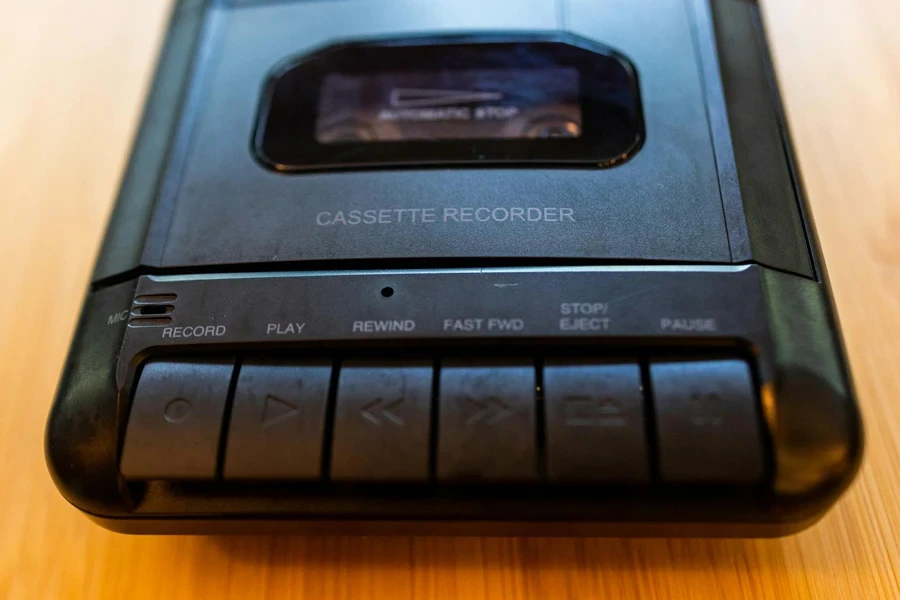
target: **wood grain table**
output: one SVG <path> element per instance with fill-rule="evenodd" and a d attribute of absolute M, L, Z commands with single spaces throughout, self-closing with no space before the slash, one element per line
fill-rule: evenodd
<path fill-rule="evenodd" d="M 693 598 L 900 598 L 900 205 L 900 0 L 769 0 L 764 3 L 799 159 L 831 276 L 867 429 L 867 456 L 859 479 L 837 507 L 813 529 L 788 539 L 756 541 L 563 539 L 125 537 L 92 525 L 56 493 L 41 455 L 43 426 L 107 216 L 127 154 L 168 10 L 165 0 L 25 1 L 0 0 L 0 415 L 0 598 L 233 598 L 282 597 L 346 599 Z"/>

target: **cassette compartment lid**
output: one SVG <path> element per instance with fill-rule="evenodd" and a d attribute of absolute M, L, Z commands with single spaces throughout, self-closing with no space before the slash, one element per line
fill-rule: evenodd
<path fill-rule="evenodd" d="M 418 3 L 388 0 L 372 11 L 362 2 L 277 3 L 247 8 L 213 8 L 212 58 L 199 75 L 199 87 L 183 128 L 186 152 L 175 156 L 168 172 L 170 196 L 159 201 L 153 223 L 159 233 L 147 241 L 143 264 L 170 267 L 355 259 L 488 258 L 555 258 L 727 263 L 731 260 L 699 73 L 688 15 L 682 0 L 638 0 L 613 6 L 597 5 L 606 16 L 578 29 L 581 38 L 618 50 L 634 64 L 638 77 L 646 137 L 643 147 L 630 160 L 611 168 L 461 168 L 383 169 L 295 174 L 276 173 L 257 162 L 250 148 L 265 82 L 276 66 L 287 60 L 347 40 L 454 34 L 563 34 L 547 25 L 563 28 L 554 2 L 496 2 L 486 9 L 479 3 L 454 2 L 443 10 Z"/>

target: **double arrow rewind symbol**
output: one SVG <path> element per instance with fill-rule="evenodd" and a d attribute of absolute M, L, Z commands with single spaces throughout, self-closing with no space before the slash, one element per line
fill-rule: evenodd
<path fill-rule="evenodd" d="M 385 404 L 383 398 L 376 398 L 375 400 L 362 407 L 360 411 L 361 416 L 376 426 L 382 426 L 386 420 L 400 426 L 404 425 L 404 420 L 391 410 L 402 404 L 405 401 L 401 398 Z"/>

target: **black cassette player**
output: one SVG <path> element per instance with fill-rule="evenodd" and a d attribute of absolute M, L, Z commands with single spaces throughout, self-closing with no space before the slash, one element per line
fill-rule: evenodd
<path fill-rule="evenodd" d="M 862 432 L 821 259 L 794 164 L 756 3 L 740 0 L 533 0 L 345 1 L 184 0 L 177 3 L 140 130 L 100 255 L 46 432 L 46 461 L 65 498 L 106 528 L 135 533 L 300 532 L 603 535 L 775 536 L 795 532 L 818 519 L 849 484 L 861 459 Z"/>

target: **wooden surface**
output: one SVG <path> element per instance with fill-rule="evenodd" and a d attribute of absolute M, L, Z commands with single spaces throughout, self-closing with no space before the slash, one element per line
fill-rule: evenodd
<path fill-rule="evenodd" d="M 858 481 L 837 507 L 812 530 L 788 539 L 764 541 L 381 538 L 145 538 L 118 536 L 91 524 L 56 493 L 41 456 L 43 426 L 102 231 L 128 149 L 167 9 L 165 0 L 0 1 L 0 317 L 0 598 L 246 598 L 287 596 L 336 599 L 670 598 L 900 598 L 900 155 L 900 3 L 896 0 L 769 0 L 765 5 L 796 145 L 836 295 L 867 428 L 867 459 Z"/>

